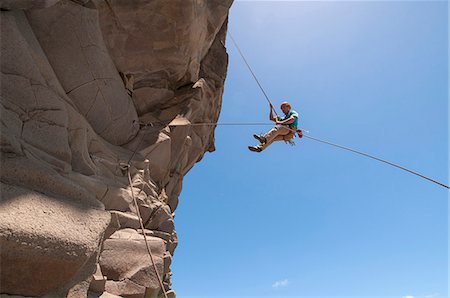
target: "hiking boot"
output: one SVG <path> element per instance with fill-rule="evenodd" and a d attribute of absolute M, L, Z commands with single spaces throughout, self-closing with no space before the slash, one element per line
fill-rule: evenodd
<path fill-rule="evenodd" d="M 255 134 L 252 136 L 256 139 L 262 144 L 266 143 L 266 138 L 264 136 Z"/>
<path fill-rule="evenodd" d="M 248 146 L 248 149 L 253 152 L 261 152 L 262 150 L 260 147 L 256 146 Z"/>

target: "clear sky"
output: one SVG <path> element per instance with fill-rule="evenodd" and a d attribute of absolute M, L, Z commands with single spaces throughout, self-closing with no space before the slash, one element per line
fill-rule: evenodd
<path fill-rule="evenodd" d="M 247 146 L 256 143 L 251 134 L 262 132 L 269 127 L 221 127 L 216 128 L 216 152 L 209 154 L 186 176 L 175 220 L 180 242 L 172 264 L 174 288 L 178 297 L 366 297 L 428 298 L 448 297 L 448 190 L 410 174 L 363 157 L 306 139 L 296 139 L 296 147 L 279 142 L 260 154 L 249 152 Z M 230 13 L 229 27 L 275 104 L 287 99 L 300 114 L 300 125 L 309 130 L 311 135 L 367 152 L 411 168 L 449 184 L 448 151 L 448 3 L 427 1 L 277 2 L 236 1 Z M 268 122 L 268 105 L 232 44 L 228 39 L 230 61 L 220 122 Z"/>

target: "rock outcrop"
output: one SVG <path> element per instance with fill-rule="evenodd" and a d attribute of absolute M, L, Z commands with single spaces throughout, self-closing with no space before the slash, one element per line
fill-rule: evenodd
<path fill-rule="evenodd" d="M 184 176 L 205 153 L 214 151 L 214 126 L 189 126 L 193 123 L 218 121 L 228 62 L 225 46 L 228 12 L 233 0 L 0 0 L 1 14 L 1 112 L 0 291 L 4 296 L 91 297 L 162 297 L 162 292 L 155 269 L 161 277 L 166 293 L 173 298 L 170 265 L 178 242 L 174 222 L 174 215 Z M 154 264 L 149 260 L 144 235 L 153 254 Z M 137 211 L 133 195 L 139 203 Z M 137 212 L 142 218 L 143 230 Z"/>

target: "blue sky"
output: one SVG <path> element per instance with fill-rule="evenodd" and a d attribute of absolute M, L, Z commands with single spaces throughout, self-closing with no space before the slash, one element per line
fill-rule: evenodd
<path fill-rule="evenodd" d="M 294 148 L 279 142 L 260 154 L 249 152 L 247 146 L 255 143 L 251 134 L 263 132 L 268 127 L 237 127 L 219 126 L 216 130 L 216 152 L 209 154 L 186 176 L 175 221 L 180 241 L 172 264 L 174 288 L 178 297 L 425 297 L 448 297 L 448 191 L 413 175 L 360 156 L 306 139 L 297 139 Z M 275 104 L 288 99 L 300 114 L 300 125 L 309 130 L 311 135 L 367 152 L 411 168 L 448 184 L 448 111 L 448 2 L 417 1 L 341 2 L 300 1 L 276 2 L 236 1 L 230 13 L 229 28 Z M 267 103 L 229 39 L 227 47 L 230 59 L 220 122 L 267 122 Z"/>

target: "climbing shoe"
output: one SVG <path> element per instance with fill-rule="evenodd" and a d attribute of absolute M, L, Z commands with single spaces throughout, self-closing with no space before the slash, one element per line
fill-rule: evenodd
<path fill-rule="evenodd" d="M 253 152 L 261 152 L 262 150 L 260 147 L 256 146 L 248 146 L 248 149 Z"/>
<path fill-rule="evenodd" d="M 264 136 L 255 134 L 252 136 L 256 139 L 262 144 L 266 143 L 266 138 Z"/>

